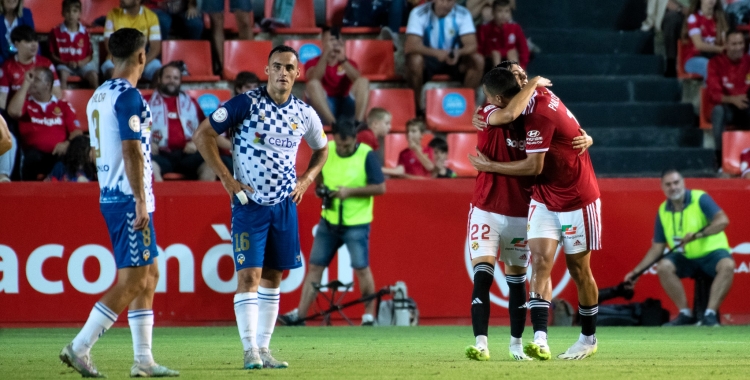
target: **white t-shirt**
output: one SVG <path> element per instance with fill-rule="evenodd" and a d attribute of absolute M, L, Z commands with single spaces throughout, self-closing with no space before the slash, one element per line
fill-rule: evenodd
<path fill-rule="evenodd" d="M 419 36 L 423 38 L 424 45 L 431 48 L 449 51 L 459 47 L 460 37 L 467 34 L 474 34 L 476 31 L 470 11 L 466 8 L 460 5 L 455 5 L 448 15 L 442 18 L 438 18 L 433 11 L 433 2 L 428 2 L 413 9 L 410 14 L 407 26 L 406 33 Z"/>

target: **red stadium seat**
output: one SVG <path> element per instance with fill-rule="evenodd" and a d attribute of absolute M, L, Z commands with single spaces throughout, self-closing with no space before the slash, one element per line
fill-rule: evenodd
<path fill-rule="evenodd" d="M 88 102 L 93 95 L 95 90 L 91 89 L 78 89 L 70 90 L 62 90 L 62 98 L 70 103 L 76 114 L 76 120 L 78 120 L 83 131 L 88 131 L 89 128 L 86 111 Z"/>
<path fill-rule="evenodd" d="M 326 24 L 333 26 L 342 26 L 345 10 L 347 4 L 347 0 L 326 0 Z"/>
<path fill-rule="evenodd" d="M 267 65 L 267 58 L 272 49 L 272 45 L 271 41 L 237 40 L 230 40 L 224 42 L 224 63 L 223 76 L 225 80 L 234 80 L 237 74 L 242 71 L 249 71 L 255 73 L 259 78 L 262 83 L 268 80 L 264 70 Z"/>
<path fill-rule="evenodd" d="M 727 132 L 723 132 L 722 139 L 723 148 L 722 151 L 722 168 L 724 172 L 733 175 L 741 175 L 740 164 L 740 156 L 743 150 L 750 148 L 750 131 L 729 131 Z"/>
<path fill-rule="evenodd" d="M 389 133 L 384 140 L 385 148 L 384 153 L 385 165 L 386 167 L 395 168 L 398 164 L 398 159 L 401 151 L 408 148 L 407 138 L 405 133 Z M 421 142 L 422 146 L 426 146 L 434 137 L 430 132 L 424 134 Z"/>
<path fill-rule="evenodd" d="M 210 41 L 169 40 L 162 41 L 162 61 L 165 65 L 170 62 L 180 60 L 185 62 L 190 75 L 182 77 L 184 82 L 193 82 L 216 81 L 220 80 L 219 76 L 213 75 L 212 68 Z"/>
<path fill-rule="evenodd" d="M 107 15 L 109 11 L 120 6 L 119 0 L 89 0 L 87 1 L 82 1 L 82 9 L 81 20 L 85 26 L 91 26 L 97 18 Z M 89 28 L 88 32 L 94 34 L 103 33 L 103 27 L 98 27 L 96 28 Z"/>
<path fill-rule="evenodd" d="M 477 136 L 476 133 L 451 133 L 447 135 L 448 153 L 447 166 L 453 170 L 459 177 L 472 177 L 477 175 L 477 171 L 473 167 L 467 158 L 468 154 L 476 155 Z"/>
<path fill-rule="evenodd" d="M 293 48 L 298 52 L 300 60 L 300 72 L 301 74 L 297 81 L 301 82 L 305 82 L 306 80 L 304 65 L 309 60 L 319 56 L 322 52 L 321 40 L 304 39 L 306 40 L 291 39 L 293 40 L 286 40 L 284 44 Z"/>
<path fill-rule="evenodd" d="M 394 88 L 392 89 L 376 89 L 370 90 L 370 93 L 367 112 L 369 113 L 370 109 L 377 107 L 383 108 L 389 111 L 392 115 L 391 132 L 406 132 L 406 122 L 416 117 L 416 113 L 413 94 L 413 90 L 409 89 L 400 89 Z"/>
<path fill-rule="evenodd" d="M 46 34 L 50 33 L 51 30 L 63 22 L 62 13 L 62 1 L 38 0 L 27 0 L 22 4 L 32 11 L 36 32 Z"/>
<path fill-rule="evenodd" d="M 152 89 L 139 89 L 139 91 L 146 101 L 149 101 L 152 94 L 153 94 L 154 90 Z"/>
<path fill-rule="evenodd" d="M 219 107 L 222 103 L 228 101 L 232 96 L 231 90 L 226 89 L 190 89 L 185 91 L 188 95 L 196 100 L 203 111 L 204 115 L 208 116 Z"/>
<path fill-rule="evenodd" d="M 684 68 L 685 62 L 683 59 L 683 50 L 689 48 L 691 43 L 686 41 L 679 41 L 677 49 L 677 65 L 676 69 L 677 73 L 677 77 L 680 79 L 702 79 L 701 75 L 687 73 Z"/>
<path fill-rule="evenodd" d="M 294 9 L 292 15 L 291 26 L 288 28 L 278 28 L 274 29 L 274 33 L 279 34 L 319 34 L 322 29 L 316 27 L 315 20 L 314 0 L 295 0 Z M 265 18 L 272 18 L 273 5 L 273 1 L 265 1 Z"/>
<path fill-rule="evenodd" d="M 471 119 L 475 108 L 475 94 L 473 89 L 461 88 L 434 88 L 426 91 L 426 112 L 427 124 L 430 129 L 441 132 L 474 132 L 475 130 L 471 123 Z"/>
<path fill-rule="evenodd" d="M 356 62 L 362 75 L 372 81 L 386 81 L 400 79 L 395 73 L 395 64 L 393 50 L 393 42 L 382 40 L 346 40 L 346 49 L 347 57 Z"/>

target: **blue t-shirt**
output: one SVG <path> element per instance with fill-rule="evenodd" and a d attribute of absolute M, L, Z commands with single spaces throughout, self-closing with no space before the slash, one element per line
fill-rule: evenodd
<path fill-rule="evenodd" d="M 380 162 L 378 157 L 375 151 L 370 151 L 367 155 L 365 163 L 365 167 L 367 179 L 367 184 L 380 184 L 385 181 Z"/>
<path fill-rule="evenodd" d="M 711 221 L 713 218 L 721 209 L 709 195 L 706 193 L 699 198 L 699 205 L 707 220 Z M 656 221 L 655 222 L 653 243 L 667 243 L 665 232 L 657 211 Z M 691 202 L 692 192 L 691 190 L 686 189 L 684 203 L 686 206 Z M 666 207 L 667 211 L 673 211 L 672 203 L 668 201 Z M 678 222 L 681 222 L 682 213 L 677 213 L 676 217 Z"/>

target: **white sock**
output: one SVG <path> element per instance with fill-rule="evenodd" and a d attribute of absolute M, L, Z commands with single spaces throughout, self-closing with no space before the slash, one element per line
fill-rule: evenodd
<path fill-rule="evenodd" d="M 363 314 L 362 317 L 362 322 L 374 322 L 374 316 L 371 314 Z"/>
<path fill-rule="evenodd" d="M 256 337 L 256 333 L 258 322 L 258 296 L 257 292 L 248 292 L 246 293 L 237 293 L 234 297 L 234 308 L 240 337 L 243 345 L 243 348 L 246 352 L 252 348 L 257 348 Z"/>
<path fill-rule="evenodd" d="M 692 317 L 692 310 L 688 308 L 684 308 L 686 309 L 680 309 L 680 313 L 681 313 L 689 317 Z"/>
<path fill-rule="evenodd" d="M 543 331 L 536 331 L 534 334 L 534 342 L 546 343 L 547 341 L 547 333 Z"/>
<path fill-rule="evenodd" d="M 579 340 L 580 342 L 588 345 L 592 345 L 596 342 L 595 335 L 596 334 L 590 335 L 592 336 L 587 336 L 581 333 L 579 336 Z"/>
<path fill-rule="evenodd" d="M 114 323 L 119 316 L 102 303 L 97 302 L 94 306 L 84 326 L 77 336 L 73 339 L 72 347 L 76 355 L 85 356 L 89 354 L 90 350 L 96 342 Z"/>
<path fill-rule="evenodd" d="M 522 338 L 516 338 L 511 336 L 510 341 L 510 345 L 522 345 Z"/>
<path fill-rule="evenodd" d="M 280 288 L 266 288 L 259 286 L 258 291 L 258 302 L 257 343 L 259 348 L 268 348 L 270 343 L 271 337 L 273 333 L 279 309 L 280 292 Z"/>
<path fill-rule="evenodd" d="M 137 310 L 129 310 L 128 315 L 128 320 L 130 327 L 132 337 L 134 354 L 134 360 L 138 363 L 144 365 L 150 365 L 154 363 L 151 347 L 152 347 L 152 335 L 154 320 L 153 310 L 147 309 L 141 309 Z"/>
<path fill-rule="evenodd" d="M 480 335 L 476 336 L 476 342 L 475 346 L 480 349 L 484 348 L 485 350 L 488 346 L 487 337 L 486 335 Z"/>
<path fill-rule="evenodd" d="M 704 316 L 715 315 L 716 315 L 716 311 L 711 309 L 706 309 L 704 315 Z"/>

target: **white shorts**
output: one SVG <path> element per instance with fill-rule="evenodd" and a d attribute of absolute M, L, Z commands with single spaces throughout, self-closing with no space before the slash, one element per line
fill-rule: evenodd
<path fill-rule="evenodd" d="M 547 238 L 556 240 L 562 243 L 565 254 L 574 254 L 586 251 L 601 249 L 601 212 L 599 199 L 580 209 L 568 212 L 557 212 L 549 211 L 545 205 L 532 199 L 530 204 L 527 237 L 528 239 L 541 238 Z"/>
<path fill-rule="evenodd" d="M 527 267 L 530 259 L 530 254 L 526 237 L 526 217 L 511 217 L 495 213 L 488 212 L 472 206 L 469 213 L 468 234 L 467 241 L 469 245 L 468 249 L 472 260 L 479 257 L 486 256 L 497 257 L 500 248 L 500 260 L 507 265 Z"/>

